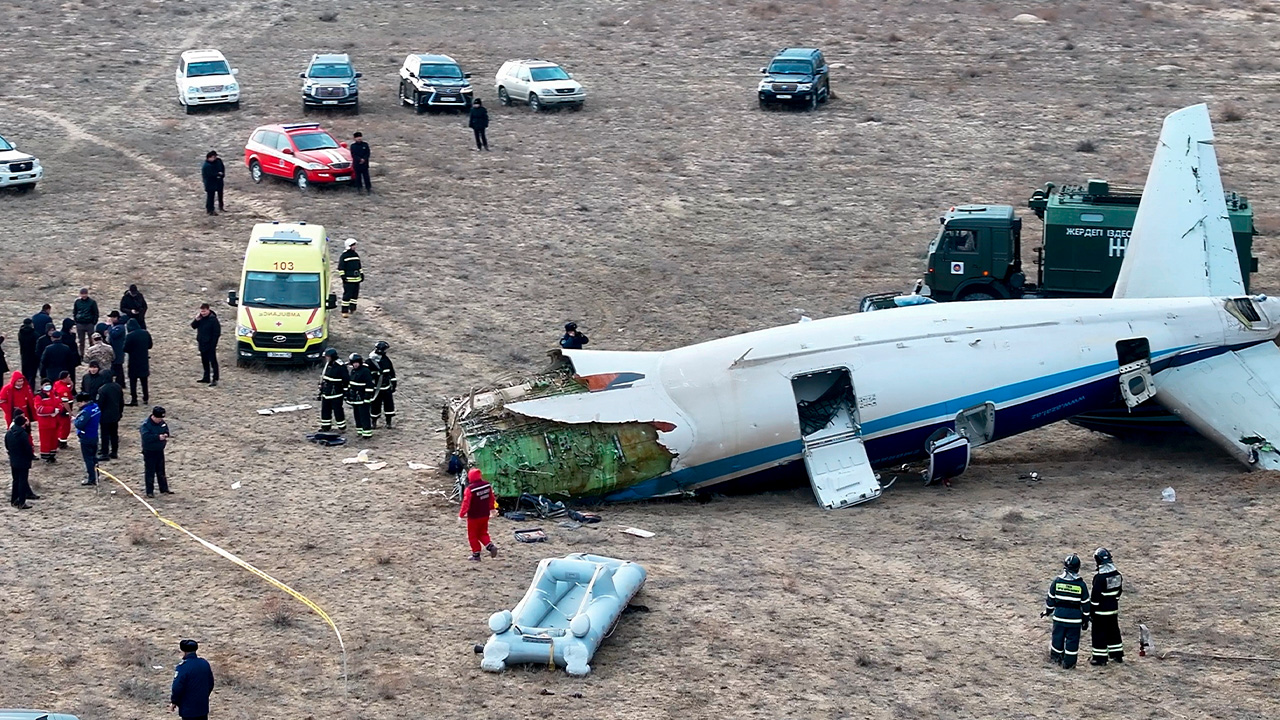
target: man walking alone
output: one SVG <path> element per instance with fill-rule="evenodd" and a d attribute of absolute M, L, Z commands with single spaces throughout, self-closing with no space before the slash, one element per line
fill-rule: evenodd
<path fill-rule="evenodd" d="M 206 194 L 206 213 L 212 216 L 217 214 L 214 208 L 215 194 L 217 202 L 217 211 L 224 211 L 223 200 L 223 195 L 225 172 L 225 166 L 223 162 L 218 156 L 216 151 L 210 150 L 207 154 L 201 170 L 203 183 Z"/>
<path fill-rule="evenodd" d="M 220 322 L 208 303 L 202 303 L 190 326 L 197 331 L 197 342 L 203 370 L 202 378 L 196 382 L 207 383 L 211 387 L 216 387 L 219 379 L 219 367 L 217 357 L 217 346 L 221 333 Z"/>
<path fill-rule="evenodd" d="M 498 556 L 498 549 L 492 541 L 488 531 L 489 520 L 492 512 L 497 509 L 497 500 L 491 485 L 483 479 L 481 471 L 477 468 L 472 468 L 468 473 L 468 483 L 464 491 L 459 517 L 466 520 L 468 540 L 471 551 L 470 562 L 481 562 L 481 549 L 487 549 L 493 559 Z"/>
<path fill-rule="evenodd" d="M 99 317 L 99 309 L 95 299 L 90 297 L 88 288 L 81 288 L 77 299 L 73 305 L 73 319 L 75 327 L 79 354 L 83 356 L 87 346 L 87 341 L 93 332 Z"/>
<path fill-rule="evenodd" d="M 11 506 L 20 509 L 30 509 L 27 499 L 39 499 L 31 490 L 29 483 L 29 472 L 35 456 L 27 417 L 19 412 L 5 434 L 5 444 L 12 473 Z"/>
<path fill-rule="evenodd" d="M 74 422 L 81 449 L 82 456 L 86 469 L 86 478 L 81 484 L 85 486 L 92 486 L 97 484 L 97 464 L 99 441 L 99 431 L 101 412 L 94 398 L 86 394 L 80 394 L 77 399 L 81 406 Z"/>
<path fill-rule="evenodd" d="M 185 639 L 180 642 L 180 650 L 184 653 L 182 661 L 176 666 L 171 688 L 170 709 L 177 712 L 181 720 L 207 720 L 209 709 L 209 698 L 215 685 L 214 675 L 208 662 L 197 655 L 198 644 L 195 640 Z"/>
<path fill-rule="evenodd" d="M 483 105 L 481 100 L 477 98 L 473 102 L 469 115 L 469 126 L 474 132 L 477 150 L 489 151 L 486 132 L 489 122 L 487 110 Z"/>
<path fill-rule="evenodd" d="M 358 192 L 363 184 L 365 193 L 371 193 L 371 188 L 369 162 L 371 154 L 371 147 L 363 138 L 363 134 L 358 131 L 353 134 L 354 140 L 349 149 L 353 160 L 353 166 L 355 173 L 355 186 Z"/>
<path fill-rule="evenodd" d="M 156 405 L 146 420 L 140 425 L 141 447 L 144 460 L 144 473 L 146 497 L 154 498 L 155 482 L 159 482 L 159 489 L 162 494 L 172 494 L 168 485 L 165 464 L 165 450 L 169 436 L 169 429 L 165 420 L 165 408 Z"/>

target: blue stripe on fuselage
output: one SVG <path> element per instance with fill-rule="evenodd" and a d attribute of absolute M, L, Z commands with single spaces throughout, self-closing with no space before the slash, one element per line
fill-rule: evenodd
<path fill-rule="evenodd" d="M 1119 393 L 1116 377 L 1119 361 L 1111 360 L 1022 381 L 869 421 L 862 426 L 869 458 L 874 467 L 883 467 L 926 457 L 926 440 L 939 428 L 954 428 L 954 414 L 961 409 L 989 401 L 998 405 L 1067 385 L 1050 394 L 997 408 L 994 440 L 1006 438 L 1082 413 L 1109 407 L 1117 401 Z M 604 501 L 636 501 L 680 492 L 685 489 L 702 487 L 799 459 L 802 455 L 803 441 L 796 439 L 705 463 L 647 480 L 603 496 Z M 1153 372 L 1259 344 L 1255 342 L 1233 346 L 1209 347 L 1182 355 L 1175 355 L 1196 346 L 1183 346 L 1153 353 Z M 903 426 L 922 422 L 926 423 L 909 429 Z"/>

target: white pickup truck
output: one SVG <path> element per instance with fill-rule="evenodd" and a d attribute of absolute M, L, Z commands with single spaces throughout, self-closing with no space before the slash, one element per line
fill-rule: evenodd
<path fill-rule="evenodd" d="M 33 188 L 43 178 L 43 169 L 38 159 L 28 154 L 19 152 L 15 146 L 0 135 L 0 188 L 7 187 L 21 187 L 28 190 Z"/>

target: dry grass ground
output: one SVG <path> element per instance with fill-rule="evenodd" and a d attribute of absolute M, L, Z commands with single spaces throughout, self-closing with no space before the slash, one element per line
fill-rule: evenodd
<path fill-rule="evenodd" d="M 539 364 L 561 321 L 578 319 L 600 348 L 655 349 L 853 308 L 863 293 L 911 284 L 940 209 L 970 199 L 1020 203 L 1040 183 L 1098 176 L 1140 184 L 1164 113 L 1194 101 L 1214 104 L 1224 177 L 1257 203 L 1261 291 L 1277 292 L 1277 6 L 1271 2 L 718 2 L 440 3 L 13 0 L 2 5 L 0 131 L 43 159 L 48 178 L 34 194 L 0 193 L 4 262 L 0 311 L 8 335 L 45 300 L 67 312 L 76 287 L 90 284 L 105 305 L 136 281 L 154 307 L 154 398 L 170 410 L 173 495 L 159 501 L 163 513 L 311 595 L 340 623 L 350 650 L 350 691 L 341 692 L 336 644 L 326 626 L 252 577 L 163 527 L 123 494 L 80 489 L 73 459 L 36 472 L 37 510 L 0 513 L 1 704 L 76 711 L 83 720 L 161 717 L 178 638 L 199 637 L 220 678 L 214 715 L 224 718 L 558 717 L 645 718 L 1033 718 L 1053 715 L 1140 718 L 1272 718 L 1280 716 L 1276 663 L 1136 658 L 1136 621 L 1149 623 L 1162 649 L 1280 658 L 1275 478 L 1248 474 L 1199 440 L 1159 448 L 1121 443 L 1059 426 L 981 452 L 974 470 L 949 491 L 900 482 L 873 506 L 824 514 L 804 488 L 695 503 L 657 503 L 606 508 L 602 527 L 553 532 L 547 546 L 514 546 L 507 521 L 495 522 L 504 557 L 469 567 L 453 508 L 429 493 L 445 480 L 405 465 L 440 458 L 438 399 Z M 257 416 L 257 407 L 311 399 L 315 373 L 235 370 L 225 348 L 222 386 L 201 387 L 189 315 L 233 288 L 251 223 L 279 217 L 325 224 L 333 238 L 360 237 L 370 278 L 361 314 L 335 328 L 344 353 L 389 340 L 401 375 L 402 424 L 366 443 L 389 468 L 366 473 L 301 440 L 314 416 Z M 645 614 L 629 615 L 602 649 L 585 681 L 537 669 L 482 675 L 470 644 L 484 641 L 487 614 L 517 601 L 540 555 L 580 550 L 635 559 L 649 567 Z M 298 119 L 297 71 L 320 50 L 351 51 L 365 75 L 364 114 L 322 119 L 339 136 L 363 130 L 379 162 L 374 197 L 250 182 L 236 156 L 254 125 Z M 460 59 L 488 101 L 491 74 L 505 58 L 540 55 L 564 62 L 593 93 L 585 111 L 532 116 L 525 108 L 492 108 L 491 154 L 474 153 L 462 118 L 396 108 L 394 73 L 408 51 L 443 50 Z M 1066 551 L 1087 552 L 1109 544 L 1128 578 L 1123 617 L 1132 663 L 1066 675 L 1046 664 L 1047 624 L 1037 618 L 1043 586 Z M 755 70 L 782 44 L 819 44 L 834 63 L 835 100 L 815 114 L 755 110 Z M 215 45 L 242 71 L 243 109 L 182 116 L 171 79 L 179 50 Z M 197 167 L 209 147 L 228 158 L 227 215 L 203 216 Z M 112 472 L 140 481 L 135 434 Z M 655 530 L 649 541 L 616 533 L 620 524 Z M 1046 24 L 1012 24 L 1019 12 L 1038 13 Z M 1164 486 L 1177 488 L 1177 504 L 1158 501 Z"/>

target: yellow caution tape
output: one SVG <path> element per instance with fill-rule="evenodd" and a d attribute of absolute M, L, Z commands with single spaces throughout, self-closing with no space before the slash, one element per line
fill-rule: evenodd
<path fill-rule="evenodd" d="M 158 510 L 117 477 L 99 467 L 98 474 L 108 478 L 116 483 L 148 509 L 153 515 L 163 523 L 188 536 L 206 548 L 254 574 L 275 587 L 285 592 L 308 607 L 323 619 L 334 632 L 341 650 L 343 671 L 344 690 L 347 682 L 347 660 L 345 646 L 340 632 L 332 618 L 319 606 L 307 597 L 244 560 L 216 545 L 192 533 L 177 523 L 161 515 Z"/>

